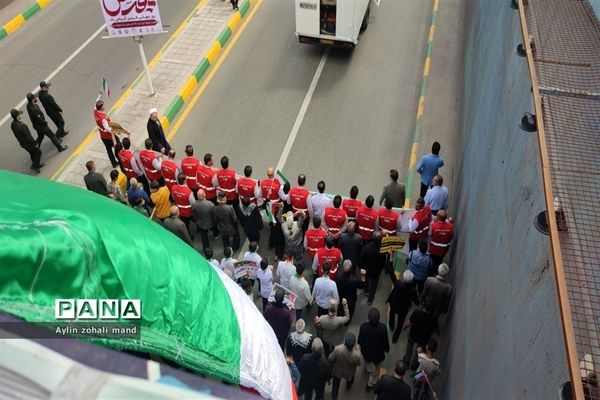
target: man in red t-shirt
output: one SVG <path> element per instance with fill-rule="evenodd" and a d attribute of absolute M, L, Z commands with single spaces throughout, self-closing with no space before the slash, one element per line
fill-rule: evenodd
<path fill-rule="evenodd" d="M 305 174 L 299 174 L 297 180 L 298 185 L 290 189 L 288 196 L 287 202 L 291 205 L 294 212 L 303 211 L 306 215 L 303 224 L 302 228 L 303 232 L 306 232 L 308 228 L 311 216 L 308 213 L 308 199 L 310 196 L 310 191 L 305 188 L 306 178 Z"/>
<path fill-rule="evenodd" d="M 240 177 L 237 181 L 237 191 L 240 203 L 244 197 L 247 197 L 252 203 L 257 204 L 257 198 L 260 194 L 259 186 L 257 181 L 251 177 L 253 170 L 250 165 L 246 165 L 244 169 L 244 177 Z"/>
<path fill-rule="evenodd" d="M 368 195 L 365 201 L 365 205 L 357 210 L 356 215 L 356 220 L 358 227 L 358 232 L 361 236 L 365 243 L 371 239 L 373 234 L 378 228 L 378 212 L 372 208 L 374 204 L 374 198 L 372 195 Z"/>
<path fill-rule="evenodd" d="M 340 236 L 346 230 L 348 222 L 346 211 L 341 208 L 342 199 L 340 195 L 336 195 L 332 201 L 333 206 L 325 208 L 323 216 L 323 220 L 327 233 L 337 240 Z"/>
<path fill-rule="evenodd" d="M 329 261 L 331 266 L 329 276 L 333 280 L 335 280 L 339 266 L 341 265 L 343 256 L 340 250 L 334 246 L 335 241 L 332 236 L 328 235 L 325 240 L 325 247 L 318 249 L 313 261 L 312 269 L 314 273 L 320 277 L 323 275 L 323 267 L 325 262 Z"/>
<path fill-rule="evenodd" d="M 194 150 L 192 145 L 187 145 L 185 148 L 186 157 L 181 160 L 181 170 L 186 177 L 186 182 L 188 186 L 194 193 L 195 197 L 197 197 L 197 191 L 199 187 L 197 181 L 197 174 L 198 166 L 202 164 L 199 159 L 194 156 Z"/>
<path fill-rule="evenodd" d="M 355 185 L 350 188 L 350 197 L 343 200 L 342 204 L 342 208 L 346 211 L 349 221 L 352 221 L 356 219 L 356 213 L 358 209 L 363 206 L 363 202 L 357 198 L 359 191 L 358 187 Z"/>
<path fill-rule="evenodd" d="M 430 206 L 426 205 L 423 198 L 419 197 L 415 203 L 415 208 L 416 212 L 410 220 L 409 223 L 409 250 L 416 250 L 419 241 L 423 240 L 427 240 L 429 232 L 429 226 L 431 222 L 431 211 Z"/>
<path fill-rule="evenodd" d="M 439 266 L 443 261 L 444 256 L 448 252 L 454 233 L 454 227 L 452 218 L 448 218 L 446 210 L 440 209 L 437 213 L 435 220 L 430 226 L 431 234 L 431 238 L 429 246 L 429 250 L 432 262 L 431 268 L 429 272 L 429 276 L 435 276 L 436 273 Z"/>

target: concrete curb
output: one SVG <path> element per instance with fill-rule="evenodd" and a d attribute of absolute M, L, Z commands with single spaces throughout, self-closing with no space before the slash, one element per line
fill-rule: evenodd
<path fill-rule="evenodd" d="M 39 11 L 44 8 L 48 6 L 53 0 L 37 0 L 36 2 L 26 9 L 21 13 L 13 18 L 0 29 L 0 41 L 16 31 L 28 20 Z"/>
<path fill-rule="evenodd" d="M 178 94 L 170 103 L 160 120 L 165 130 L 169 127 L 185 104 L 195 90 L 210 67 L 216 60 L 221 51 L 224 47 L 240 24 L 241 20 L 247 16 L 251 6 L 251 3 L 256 0 L 244 0 L 239 7 L 238 11 L 232 15 L 227 24 L 214 42 L 209 48 L 186 82 L 179 90 Z"/>

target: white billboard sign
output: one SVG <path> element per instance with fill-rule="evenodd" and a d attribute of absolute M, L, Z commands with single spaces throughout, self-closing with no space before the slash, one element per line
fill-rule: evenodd
<path fill-rule="evenodd" d="M 163 32 L 157 0 L 99 0 L 106 24 L 109 37 L 139 36 L 159 33 Z"/>

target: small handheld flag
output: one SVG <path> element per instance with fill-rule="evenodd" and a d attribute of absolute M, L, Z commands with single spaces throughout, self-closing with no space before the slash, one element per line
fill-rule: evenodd
<path fill-rule="evenodd" d="M 107 81 L 103 76 L 102 78 L 102 88 L 104 93 L 106 94 L 108 98 L 111 98 L 111 94 L 109 86 Z"/>

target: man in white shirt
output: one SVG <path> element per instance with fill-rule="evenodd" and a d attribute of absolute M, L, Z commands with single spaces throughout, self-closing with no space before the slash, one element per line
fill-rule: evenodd
<path fill-rule="evenodd" d="M 296 294 L 296 299 L 294 305 L 296 312 L 296 320 L 302 319 L 302 310 L 314 301 L 310 291 L 309 284 L 303 276 L 305 269 L 304 264 L 298 263 L 295 268 L 296 274 L 291 277 L 290 282 L 290 290 Z"/>
<path fill-rule="evenodd" d="M 323 277 L 317 278 L 314 284 L 312 295 L 318 307 L 318 316 L 327 314 L 330 303 L 332 299 L 339 303 L 339 297 L 335 281 L 331 280 L 329 277 L 330 264 L 327 260 L 323 267 Z"/>
<path fill-rule="evenodd" d="M 324 194 L 325 188 L 325 181 L 319 181 L 317 186 L 318 192 L 311 195 L 308 199 L 307 204 L 309 211 L 309 213 L 312 217 L 317 216 L 323 218 L 325 208 L 331 206 L 331 199 Z"/>
<path fill-rule="evenodd" d="M 277 273 L 279 277 L 280 281 L 280 285 L 290 290 L 290 280 L 292 276 L 296 273 L 296 269 L 292 262 L 293 258 L 294 258 L 293 253 L 289 248 L 285 255 L 285 259 L 278 263 Z"/>
<path fill-rule="evenodd" d="M 243 261 L 251 261 L 255 263 L 256 267 L 257 270 L 260 265 L 262 260 L 262 257 L 257 253 L 258 247 L 258 243 L 256 242 L 253 242 L 249 243 L 248 251 L 246 252 L 245 253 L 243 257 Z M 256 277 L 257 276 L 253 275 L 249 277 L 251 278 L 253 285 L 256 278 Z"/>
<path fill-rule="evenodd" d="M 231 247 L 225 247 L 223 251 L 224 258 L 221 260 L 220 267 L 230 278 L 235 279 L 235 269 L 234 264 L 238 261 L 232 258 L 232 251 Z"/>

